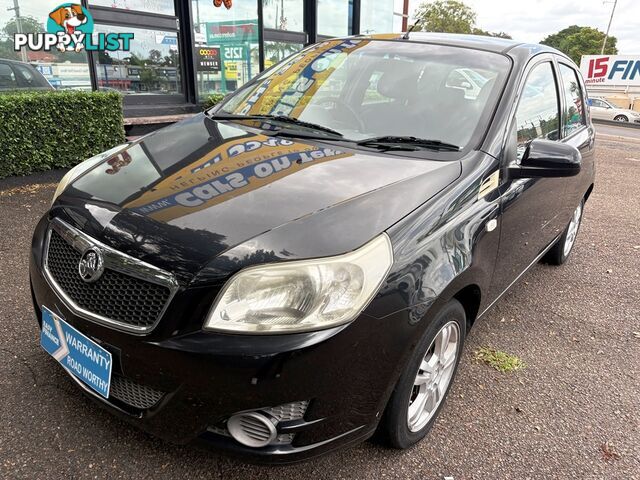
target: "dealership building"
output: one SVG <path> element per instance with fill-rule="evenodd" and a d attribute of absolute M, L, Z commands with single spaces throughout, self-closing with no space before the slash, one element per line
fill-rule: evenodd
<path fill-rule="evenodd" d="M 60 5 L 60 0 L 11 0 L 14 8 L 0 9 L 0 45 L 0 58 L 11 58 L 30 62 L 58 89 L 95 90 L 117 90 L 124 94 L 125 116 L 129 118 L 174 115 L 196 111 L 208 95 L 234 91 L 266 68 L 309 45 L 333 37 L 364 33 L 399 32 L 406 28 L 408 1 L 402 0 L 82 0 L 82 4 L 94 19 L 94 35 L 102 33 L 134 33 L 129 51 L 88 51 L 75 52 L 12 50 L 13 39 L 8 32 L 19 30 L 23 32 L 45 31 L 50 12 Z"/>

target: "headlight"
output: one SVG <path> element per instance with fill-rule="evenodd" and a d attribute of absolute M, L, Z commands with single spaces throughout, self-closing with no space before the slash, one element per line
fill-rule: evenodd
<path fill-rule="evenodd" d="M 218 297 L 205 322 L 206 329 L 236 333 L 266 334 L 298 332 L 324 329 L 352 321 L 364 309 L 374 296 L 391 268 L 393 257 L 391 244 L 386 234 L 382 234 L 357 250 L 340 256 L 251 267 L 241 271 L 231 278 Z"/>
<path fill-rule="evenodd" d="M 56 199 L 60 196 L 70 183 L 108 157 L 129 146 L 129 144 L 121 144 L 84 161 L 75 166 L 64 175 L 57 187 L 52 200 L 52 205 Z"/>

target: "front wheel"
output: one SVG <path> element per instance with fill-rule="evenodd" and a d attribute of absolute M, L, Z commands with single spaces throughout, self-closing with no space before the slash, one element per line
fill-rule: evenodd
<path fill-rule="evenodd" d="M 554 265 L 561 265 L 566 262 L 573 248 L 580 227 L 584 205 L 584 200 L 582 200 L 576 209 L 575 209 L 570 222 L 562 235 L 551 249 L 547 253 L 543 259 L 544 262 Z"/>
<path fill-rule="evenodd" d="M 627 122 L 630 120 L 624 115 L 619 115 L 615 117 L 614 116 L 614 121 L 621 122 Z"/>
<path fill-rule="evenodd" d="M 452 300 L 439 313 L 424 334 L 415 350 L 392 395 L 380 426 L 380 432 L 392 447 L 403 449 L 408 448 L 423 438 L 432 427 L 442 406 L 456 372 L 466 333 L 466 318 L 464 309 L 458 301 Z"/>

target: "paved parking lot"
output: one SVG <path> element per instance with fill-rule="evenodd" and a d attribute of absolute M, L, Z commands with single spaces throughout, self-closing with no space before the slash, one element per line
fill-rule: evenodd
<path fill-rule="evenodd" d="M 457 379 L 436 426 L 423 442 L 408 452 L 390 451 L 369 442 L 304 464 L 281 467 L 252 466 L 193 447 L 179 447 L 159 441 L 114 418 L 85 398 L 58 365 L 41 350 L 30 299 L 27 270 L 30 236 L 37 219 L 46 210 L 61 171 L 0 182 L 0 478 L 197 478 L 252 479 L 345 478 L 478 479 L 526 478 L 627 479 L 640 477 L 640 141 L 602 137 L 598 143 L 598 178 L 571 261 L 562 268 L 537 265 L 470 333 Z M 488 345 L 517 355 L 528 364 L 526 370 L 504 375 L 472 360 L 474 350 Z"/>

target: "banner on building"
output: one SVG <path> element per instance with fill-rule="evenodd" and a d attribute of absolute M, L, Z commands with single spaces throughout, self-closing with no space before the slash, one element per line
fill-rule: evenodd
<path fill-rule="evenodd" d="M 610 86 L 640 86 L 640 55 L 629 56 L 615 55 L 582 55 L 580 68 L 587 86 L 597 85 Z"/>

